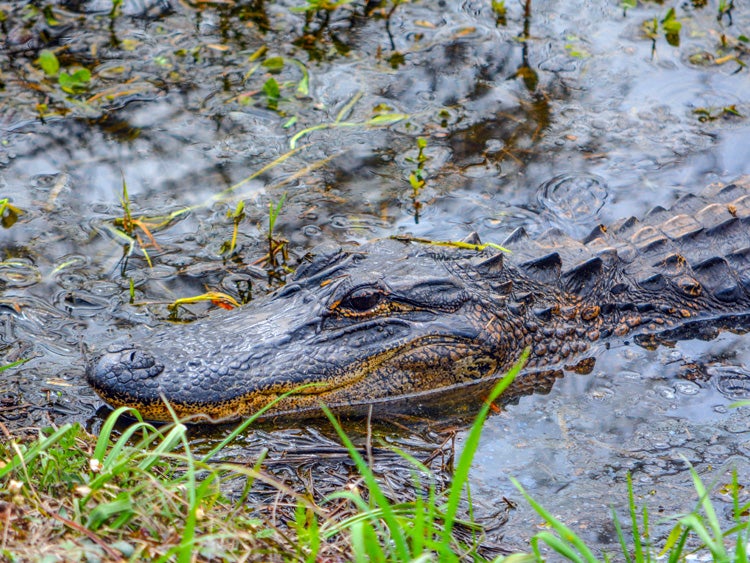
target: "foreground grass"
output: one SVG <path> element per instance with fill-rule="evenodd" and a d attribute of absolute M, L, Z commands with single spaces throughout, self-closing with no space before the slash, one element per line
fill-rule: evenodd
<path fill-rule="evenodd" d="M 135 412 L 120 408 L 107 419 L 97 439 L 75 424 L 44 430 L 31 440 L 17 440 L 7 432 L 0 451 L 0 560 L 17 561 L 131 560 L 178 561 L 431 561 L 486 560 L 480 555 L 481 527 L 458 518 L 465 494 L 469 471 L 489 405 L 483 408 L 469 432 L 448 490 L 437 490 L 433 480 L 420 478 L 431 472 L 412 458 L 416 496 L 411 502 L 391 502 L 368 464 L 330 413 L 326 413 L 357 467 L 362 485 L 342 490 L 316 502 L 310 495 L 293 491 L 261 469 L 263 455 L 251 466 L 211 461 L 253 421 L 247 421 L 208 454 L 198 456 L 191 450 L 185 425 L 178 423 L 158 428 L 139 420 L 116 437 L 113 429 L 118 418 L 126 413 L 138 417 Z M 739 502 L 740 486 L 735 475 L 732 487 L 734 527 L 723 531 L 702 482 L 692 473 L 699 500 L 694 512 L 676 517 L 660 560 L 678 561 L 694 550 L 710 553 L 714 561 L 746 561 L 750 506 Z M 504 558 L 508 562 L 543 560 L 547 553 L 573 561 L 598 561 L 592 550 L 570 530 L 516 486 L 548 525 L 548 529 L 533 536 L 528 551 Z M 630 534 L 626 534 L 614 514 L 622 550 L 614 559 L 641 562 L 654 560 L 658 552 L 650 543 L 649 516 L 645 508 L 638 511 L 629 482 Z M 246 500 L 254 485 L 275 489 L 278 499 L 266 513 Z M 497 397 L 520 369 L 520 364 L 494 389 L 490 401 Z M 242 480 L 241 493 L 227 499 L 225 484 Z"/>
<path fill-rule="evenodd" d="M 261 469 L 262 455 L 253 467 L 211 461 L 254 420 L 247 420 L 213 450 L 199 457 L 191 450 L 185 425 L 179 422 L 158 428 L 139 419 L 115 439 L 114 430 L 117 419 L 126 413 L 138 418 L 138 412 L 123 408 L 113 411 L 96 439 L 75 424 L 42 431 L 34 440 L 18 443 L 10 434 L 0 448 L 0 520 L 3 524 L 0 556 L 10 560 L 118 560 L 235 561 L 239 560 L 364 561 L 458 560 L 464 557 L 476 557 L 479 527 L 458 521 L 457 514 L 474 452 L 491 403 L 507 387 L 520 369 L 521 362 L 497 385 L 468 435 L 463 453 L 456 467 L 454 484 L 446 491 L 438 491 L 432 483 L 422 484 L 418 475 L 429 475 L 429 470 L 414 459 L 415 488 L 427 492 L 411 502 L 391 503 L 370 468 L 331 413 L 325 411 L 356 465 L 364 486 L 341 491 L 319 502 L 292 490 Z M 257 509 L 244 501 L 258 481 L 277 490 L 281 501 L 273 505 L 273 517 L 261 518 Z M 224 495 L 221 485 L 243 478 L 243 493 L 231 501 Z M 476 532 L 474 541 L 468 545 L 457 539 L 453 531 L 457 523 Z"/>

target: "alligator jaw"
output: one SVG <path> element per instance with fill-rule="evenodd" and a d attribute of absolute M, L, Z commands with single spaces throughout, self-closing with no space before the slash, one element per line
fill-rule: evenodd
<path fill-rule="evenodd" d="M 233 396 L 224 395 L 220 400 L 185 402 L 160 388 L 158 380 L 161 375 L 175 376 L 149 353 L 132 345 L 113 345 L 88 369 L 88 379 L 99 395 L 113 408 L 124 406 L 134 407 L 146 420 L 171 421 L 175 417 L 193 422 L 222 423 L 253 415 L 271 405 L 269 416 L 293 413 L 299 416 L 320 409 L 323 405 L 336 409 L 372 404 L 382 405 L 406 396 L 428 395 L 417 386 L 423 378 L 416 373 L 430 366 L 425 360 L 436 347 L 461 350 L 454 362 L 440 361 L 432 367 L 434 387 L 431 391 L 437 394 L 458 385 L 487 377 L 488 373 L 497 371 L 497 363 L 466 338 L 441 335 L 426 335 L 341 367 L 334 373 L 322 373 L 301 384 L 281 381 L 252 388 L 252 375 L 246 374 L 246 391 Z M 393 395 L 368 397 L 368 390 L 381 389 L 385 386 L 392 387 Z"/>

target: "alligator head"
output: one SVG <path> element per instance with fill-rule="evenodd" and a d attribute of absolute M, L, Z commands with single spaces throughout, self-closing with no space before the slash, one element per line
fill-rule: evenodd
<path fill-rule="evenodd" d="M 167 419 L 166 399 L 180 416 L 193 414 L 211 418 L 241 417 L 288 393 L 276 406 L 277 411 L 303 411 L 323 404 L 339 407 L 419 400 L 460 387 L 462 399 L 508 369 L 526 347 L 531 349 L 527 368 L 510 390 L 514 395 L 549 389 L 555 374 L 570 366 L 565 363 L 607 337 L 631 338 L 648 347 L 665 340 L 713 337 L 718 330 L 750 331 L 750 178 L 726 186 L 710 185 L 702 196 L 686 195 L 669 210 L 655 208 L 641 221 L 632 217 L 595 230 L 581 242 L 553 229 L 532 240 L 521 228 L 505 242 L 514 246 L 514 265 L 504 264 L 503 253 L 390 240 L 377 241 L 354 249 L 323 252 L 301 267 L 286 287 L 239 310 L 219 313 L 190 325 L 172 326 L 138 344 L 116 344 L 87 370 L 90 383 L 110 404 L 137 406 L 147 418 Z"/>
<path fill-rule="evenodd" d="M 513 323 L 503 317 L 496 291 L 484 290 L 471 279 L 495 269 L 502 276 L 502 258 L 498 251 L 483 252 L 385 240 L 346 250 L 339 249 L 318 253 L 312 261 L 301 266 L 285 287 L 242 308 L 231 311 L 220 311 L 194 324 L 169 326 L 139 343 L 115 343 L 88 368 L 87 377 L 92 386 L 111 406 L 136 406 L 144 417 L 156 420 L 171 419 L 165 401 L 182 417 L 192 415 L 209 419 L 231 419 L 251 414 L 286 393 L 291 393 L 276 404 L 275 412 L 315 410 L 322 404 L 334 407 L 402 400 L 488 377 L 508 368 L 518 357 L 525 343 L 514 336 Z"/>

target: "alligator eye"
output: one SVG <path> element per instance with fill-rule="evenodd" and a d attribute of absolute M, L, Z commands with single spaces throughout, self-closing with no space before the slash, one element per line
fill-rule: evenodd
<path fill-rule="evenodd" d="M 382 302 L 384 295 L 379 289 L 368 287 L 357 289 L 342 300 L 341 306 L 354 312 L 364 313 L 374 308 Z"/>

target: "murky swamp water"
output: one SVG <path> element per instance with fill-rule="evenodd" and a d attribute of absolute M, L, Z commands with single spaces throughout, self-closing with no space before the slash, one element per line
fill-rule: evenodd
<path fill-rule="evenodd" d="M 0 365 L 27 358 L 24 365 L 0 373 L 0 419 L 9 429 L 77 420 L 96 431 L 103 405 L 85 383 L 83 353 L 118 337 L 169 322 L 168 302 L 214 289 L 244 301 L 282 283 L 285 270 L 264 268 L 269 204 L 284 200 L 274 233 L 288 242 L 288 267 L 321 242 L 353 243 L 403 233 L 440 240 L 457 240 L 476 230 L 483 240 L 498 242 L 520 225 L 534 235 L 553 227 L 581 237 L 597 224 L 644 212 L 715 182 L 728 182 L 750 171 L 750 81 L 747 68 L 750 14 L 741 5 L 718 18 L 718 1 L 682 3 L 673 14 L 682 25 L 677 38 L 665 31 L 669 6 L 647 3 L 624 12 L 618 2 L 508 2 L 505 16 L 493 12 L 489 1 L 349 4 L 326 14 L 291 11 L 304 2 L 179 3 L 166 0 L 125 2 L 117 15 L 108 1 L 0 2 L 0 199 L 9 198 L 0 232 Z M 711 342 L 690 341 L 649 352 L 623 340 L 601 349 L 592 375 L 568 375 L 547 395 L 526 396 L 488 421 L 473 473 L 472 495 L 491 531 L 488 544 L 521 549 L 539 522 L 506 477 L 516 476 L 530 493 L 592 543 L 606 549 L 615 542 L 608 506 L 625 507 L 625 473 L 632 473 L 637 495 L 658 515 L 690 510 L 696 502 L 686 465 L 690 461 L 708 483 L 726 484 L 731 468 L 750 481 L 750 417 L 729 403 L 749 395 L 750 338 L 726 333 Z M 323 423 L 248 434 L 246 451 L 275 442 L 277 449 L 329 447 Z M 436 448 L 446 435 L 431 429 L 416 433 L 387 427 L 384 438 L 421 453 Z M 133 218 L 146 217 L 134 240 L 122 235 L 124 177 Z M 234 256 L 221 256 L 221 246 L 233 236 L 232 214 L 241 200 L 245 205 Z M 42 49 L 54 51 L 61 71 L 46 74 L 37 62 Z M 205 315 L 212 306 L 198 303 L 179 310 L 183 322 Z M 72 85 L 61 77 L 85 67 L 92 78 Z M 341 467 L 317 464 L 330 477 Z M 425 182 L 416 195 L 409 176 Z M 421 165 L 417 139 L 426 139 Z"/>

